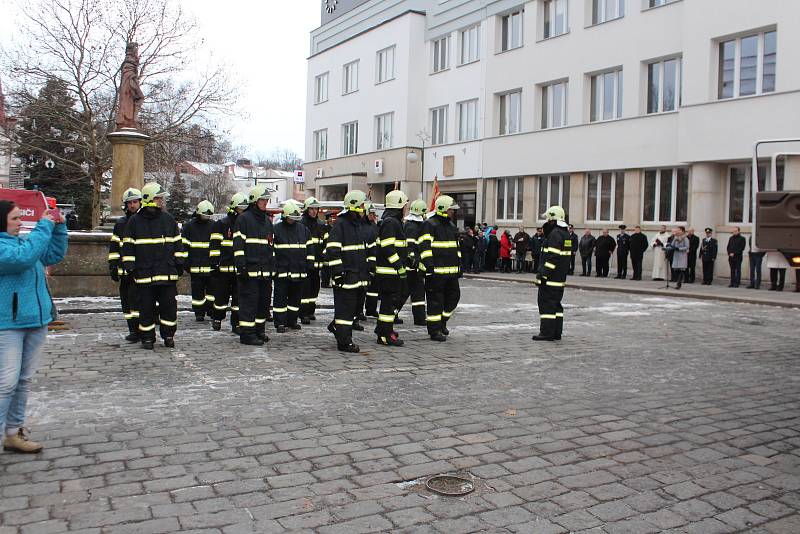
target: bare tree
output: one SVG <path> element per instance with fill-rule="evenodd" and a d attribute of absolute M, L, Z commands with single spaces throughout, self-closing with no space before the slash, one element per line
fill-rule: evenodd
<path fill-rule="evenodd" d="M 229 201 L 234 192 L 233 185 L 228 177 L 222 173 L 212 173 L 214 174 L 202 176 L 201 181 L 201 193 L 203 198 L 213 204 L 217 212 L 224 212 Z"/>
<path fill-rule="evenodd" d="M 278 148 L 280 149 L 275 149 L 269 157 L 258 156 L 259 165 L 278 170 L 291 171 L 302 167 L 304 161 L 294 151 L 288 148 Z"/>
<path fill-rule="evenodd" d="M 121 63 L 127 41 L 140 42 L 140 83 L 145 94 L 145 103 L 140 116 L 143 130 L 154 138 L 149 149 L 160 151 L 159 144 L 169 144 L 192 124 L 207 121 L 214 112 L 228 110 L 236 99 L 224 69 L 212 67 L 197 70 L 190 59 L 200 44 L 196 39 L 197 24 L 181 10 L 180 3 L 170 0 L 32 0 L 24 5 L 24 21 L 17 34 L 26 36 L 25 42 L 3 51 L 2 63 L 11 74 L 12 88 L 10 96 L 17 108 L 22 109 L 34 101 L 39 90 L 53 77 L 63 81 L 75 102 L 77 134 L 61 142 L 84 156 L 77 169 L 88 177 L 92 188 L 92 222 L 97 225 L 101 211 L 101 192 L 105 184 L 103 176 L 111 167 L 111 147 L 105 135 L 113 130 Z M 75 158 L 66 158 L 63 151 L 49 150 L 41 146 L 22 147 L 62 165 L 76 167 Z"/>

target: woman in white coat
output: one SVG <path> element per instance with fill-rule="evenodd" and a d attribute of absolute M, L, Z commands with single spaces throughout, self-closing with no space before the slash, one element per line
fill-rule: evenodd
<path fill-rule="evenodd" d="M 785 283 L 786 273 L 787 269 L 790 267 L 787 260 L 782 253 L 775 251 L 771 251 L 766 254 L 767 267 L 770 273 L 771 291 L 783 291 Z"/>

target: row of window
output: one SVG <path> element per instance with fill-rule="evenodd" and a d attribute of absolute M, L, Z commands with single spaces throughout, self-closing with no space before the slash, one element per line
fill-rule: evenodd
<path fill-rule="evenodd" d="M 689 189 L 689 177 L 687 168 L 645 169 L 642 197 L 641 222 L 660 223 L 686 223 L 688 219 Z M 619 171 L 587 173 L 585 194 L 585 221 L 591 223 L 620 223 L 624 221 L 624 171 Z M 753 222 L 750 211 L 752 194 L 751 169 L 746 165 L 729 166 L 728 175 L 727 221 L 733 224 L 740 223 L 745 224 Z M 523 221 L 524 178 L 516 177 L 496 179 L 496 220 L 501 221 Z M 569 214 L 570 175 L 548 175 L 538 177 L 537 219 L 551 205 L 561 205 Z M 759 188 L 764 189 L 768 172 L 765 166 L 759 168 Z M 778 166 L 777 186 L 779 191 L 783 189 L 783 166 Z"/>
<path fill-rule="evenodd" d="M 395 46 L 391 46 L 381 50 L 376 53 L 375 73 L 375 84 L 377 85 L 395 79 Z M 347 95 L 358 91 L 359 87 L 359 70 L 360 60 L 355 60 L 342 66 L 342 95 Z M 314 94 L 314 104 L 320 104 L 328 101 L 329 95 L 329 72 L 325 72 L 315 77 Z"/>

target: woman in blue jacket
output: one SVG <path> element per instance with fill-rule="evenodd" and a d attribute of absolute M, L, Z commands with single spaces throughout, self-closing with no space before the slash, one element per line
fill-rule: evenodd
<path fill-rule="evenodd" d="M 20 211 L 12 202 L 0 200 L 0 433 L 5 429 L 3 443 L 4 450 L 25 453 L 36 453 L 42 450 L 42 445 L 29 440 L 23 429 L 25 410 L 31 380 L 39 364 L 47 332 L 47 326 L 53 319 L 53 306 L 45 278 L 45 266 L 56 264 L 63 259 L 67 248 L 67 232 L 62 220 L 56 223 L 54 217 L 47 212 L 25 239 L 19 236 L 21 226 Z"/>

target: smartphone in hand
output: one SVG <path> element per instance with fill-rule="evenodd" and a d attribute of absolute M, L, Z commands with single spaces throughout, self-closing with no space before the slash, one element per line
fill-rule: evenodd
<path fill-rule="evenodd" d="M 60 209 L 56 208 L 51 209 L 47 211 L 52 217 L 55 223 L 63 223 L 64 221 L 63 215 L 61 214 Z"/>

